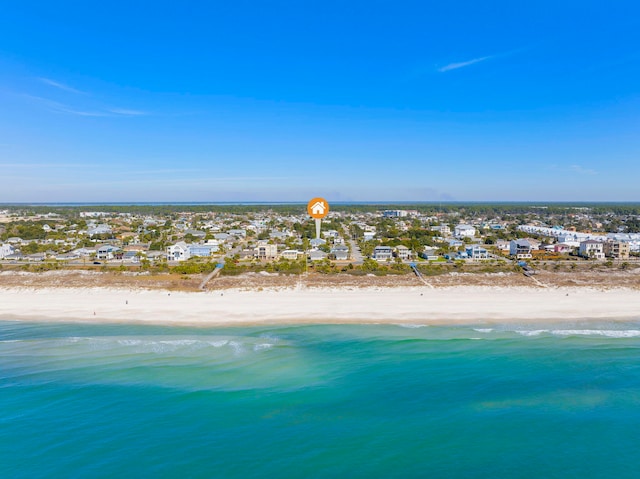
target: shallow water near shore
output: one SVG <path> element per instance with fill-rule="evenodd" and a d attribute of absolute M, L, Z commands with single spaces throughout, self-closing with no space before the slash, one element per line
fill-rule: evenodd
<path fill-rule="evenodd" d="M 449 326 L 403 325 L 298 325 L 215 328 L 39 323 L 0 321 L 0 477 L 487 477 L 637 477 L 637 449 L 640 442 L 640 321 Z"/>

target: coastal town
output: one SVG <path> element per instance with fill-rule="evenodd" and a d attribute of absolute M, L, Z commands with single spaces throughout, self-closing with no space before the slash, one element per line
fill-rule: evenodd
<path fill-rule="evenodd" d="M 597 262 L 621 269 L 640 261 L 640 212 L 638 208 L 621 206 L 530 206 L 418 205 L 411 208 L 343 205 L 333 208 L 323 221 L 320 236 L 316 234 L 313 221 L 301 205 L 280 205 L 249 207 L 212 207 L 166 207 L 162 208 L 126 207 L 41 207 L 15 206 L 0 208 L 0 264 L 4 270 L 44 271 L 53 269 L 148 270 L 186 274 L 208 273 L 218 267 L 223 275 L 261 271 L 298 274 L 303 272 L 361 274 L 444 273 L 467 266 L 466 271 L 512 268 L 552 267 L 558 270 Z"/>

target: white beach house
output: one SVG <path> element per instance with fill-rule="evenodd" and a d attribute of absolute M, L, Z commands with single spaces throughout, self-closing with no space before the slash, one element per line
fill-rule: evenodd
<path fill-rule="evenodd" d="M 168 247 L 166 251 L 168 261 L 184 261 L 190 258 L 190 253 L 188 245 L 185 242 L 181 241 L 177 243 Z"/>
<path fill-rule="evenodd" d="M 376 246 L 373 251 L 372 258 L 377 261 L 384 261 L 391 260 L 393 256 L 393 252 L 391 246 Z"/>
<path fill-rule="evenodd" d="M 466 237 L 471 238 L 475 237 L 476 233 L 476 229 L 472 226 L 467 224 L 460 224 L 455 227 L 454 232 L 454 236 L 461 239 Z"/>
<path fill-rule="evenodd" d="M 581 241 L 579 248 L 579 254 L 584 257 L 589 258 L 600 260 L 605 260 L 604 245 L 602 242 L 591 240 Z"/>
<path fill-rule="evenodd" d="M 0 259 L 3 259 L 15 253 L 15 251 L 12 245 L 8 244 L 4 244 L 0 245 Z"/>

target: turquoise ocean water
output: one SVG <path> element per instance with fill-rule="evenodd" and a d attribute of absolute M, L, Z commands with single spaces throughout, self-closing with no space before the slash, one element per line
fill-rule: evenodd
<path fill-rule="evenodd" d="M 640 478 L 640 322 L 499 326 L 318 325 L 229 328 L 194 328 L 120 325 L 44 324 L 0 321 L 0 478 L 77 477 L 207 477 L 226 478 L 273 477 L 600 478 Z"/>

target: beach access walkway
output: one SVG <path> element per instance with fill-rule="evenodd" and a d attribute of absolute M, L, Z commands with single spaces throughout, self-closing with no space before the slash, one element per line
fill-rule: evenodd
<path fill-rule="evenodd" d="M 224 268 L 224 263 L 218 263 L 213 271 L 206 276 L 200 284 L 199 287 L 200 290 L 205 290 L 206 284 L 211 280 L 219 275 L 222 270 L 223 266 Z"/>
<path fill-rule="evenodd" d="M 411 262 L 413 263 L 409 263 L 410 266 L 415 274 L 424 284 L 432 289 L 435 287 L 429 283 L 418 269 L 416 263 Z"/>

